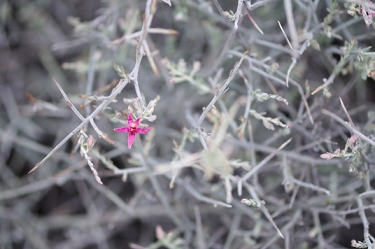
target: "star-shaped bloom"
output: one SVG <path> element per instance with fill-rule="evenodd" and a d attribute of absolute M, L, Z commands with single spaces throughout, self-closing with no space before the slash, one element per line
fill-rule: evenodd
<path fill-rule="evenodd" d="M 140 121 L 141 118 L 139 118 L 134 121 L 133 122 L 132 113 L 129 113 L 128 118 L 128 126 L 123 127 L 114 129 L 115 132 L 127 132 L 129 133 L 128 138 L 128 148 L 130 149 L 135 139 L 135 137 L 137 133 L 142 134 L 146 134 L 150 129 L 150 127 L 146 128 L 138 128 Z"/>

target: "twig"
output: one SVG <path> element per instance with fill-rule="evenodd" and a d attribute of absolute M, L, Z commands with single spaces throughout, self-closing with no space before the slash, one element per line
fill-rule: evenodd
<path fill-rule="evenodd" d="M 127 40 L 135 39 L 141 35 L 142 31 L 138 31 L 130 34 L 126 34 L 122 37 L 113 41 L 108 44 L 109 47 L 119 44 Z M 153 28 L 149 28 L 148 31 L 149 34 L 156 34 L 173 35 L 177 35 L 179 32 L 175 30 L 171 29 Z"/>
<path fill-rule="evenodd" d="M 322 229 L 320 222 L 319 213 L 317 211 L 313 211 L 312 213 L 316 231 L 318 234 L 318 241 L 319 249 L 327 248 L 325 246 L 325 244 L 326 244 L 324 240 Z"/>
<path fill-rule="evenodd" d="M 175 213 L 172 208 L 166 195 L 165 194 L 161 185 L 153 172 L 153 169 L 152 169 L 150 164 L 146 161 L 146 157 L 142 151 L 141 154 L 139 158 L 138 158 L 141 162 L 142 166 L 147 169 L 146 173 L 151 183 L 156 195 L 166 210 L 168 210 L 168 215 L 179 228 L 183 230 L 187 230 L 183 223 L 180 219 Z"/>
<path fill-rule="evenodd" d="M 263 213 L 270 222 L 275 229 L 279 235 L 280 237 L 284 239 L 284 237 L 280 230 L 274 221 L 268 210 L 265 206 L 266 205 L 261 205 L 260 207 Z M 246 182 L 244 182 L 244 184 L 247 188 L 249 192 L 252 197 L 253 198 L 259 203 L 260 203 L 260 199 L 259 199 L 258 195 L 255 190 L 251 185 Z"/>
<path fill-rule="evenodd" d="M 126 203 L 115 193 L 109 188 L 104 185 L 99 185 L 95 182 L 93 180 L 91 177 L 87 177 L 87 176 L 83 174 L 86 173 L 82 171 L 81 173 L 86 179 L 89 184 L 99 192 L 101 193 L 107 198 L 111 201 L 118 207 L 126 213 L 133 216 L 134 210 Z"/>
<path fill-rule="evenodd" d="M 345 106 L 340 96 L 339 101 L 340 99 L 340 103 L 350 123 L 352 127 L 356 127 L 355 126 Z"/>
<path fill-rule="evenodd" d="M 123 79 L 110 95 L 108 100 L 106 100 L 101 104 L 86 118 L 82 121 L 80 125 L 79 125 L 71 132 L 57 145 L 46 155 L 44 159 L 35 165 L 34 168 L 29 171 L 29 173 L 33 172 L 34 171 L 45 163 L 60 147 L 64 144 L 75 134 L 87 123 L 99 113 L 106 105 L 110 103 L 112 99 L 116 97 L 128 83 L 128 79 Z"/>
<path fill-rule="evenodd" d="M 136 63 L 132 71 L 129 75 L 130 80 L 132 80 L 134 84 L 135 90 L 138 98 L 141 104 L 142 109 L 146 108 L 143 97 L 142 97 L 138 81 L 138 73 L 140 68 L 140 64 L 145 53 L 145 49 L 143 48 L 146 37 L 153 18 L 153 16 L 156 10 L 156 0 L 148 0 L 146 4 L 145 16 L 141 31 L 141 35 L 136 48 Z"/>
<path fill-rule="evenodd" d="M 237 30 L 238 28 L 238 24 L 239 20 L 242 16 L 242 12 L 243 4 L 244 0 L 238 0 L 237 11 L 236 9 L 234 24 L 234 30 Z"/>
<path fill-rule="evenodd" d="M 49 187 L 56 184 L 62 184 L 67 179 L 70 174 L 71 173 L 76 170 L 85 166 L 87 162 L 85 160 L 81 160 L 83 161 L 78 162 L 75 166 L 68 169 L 46 179 L 38 181 L 38 182 L 31 183 L 20 187 L 0 192 L 0 200 L 10 199 L 40 191 Z"/>
<path fill-rule="evenodd" d="M 250 20 L 256 29 L 263 35 L 264 35 L 264 33 L 252 17 L 248 12 L 247 15 Z"/>
<path fill-rule="evenodd" d="M 358 196 L 362 198 L 372 197 L 370 196 L 375 196 L 375 190 L 371 190 L 373 191 L 367 191 L 363 193 L 362 193 Z"/>
<path fill-rule="evenodd" d="M 278 22 L 279 26 L 288 44 L 292 51 L 293 50 L 294 52 L 294 49 L 287 36 L 279 20 Z"/>
<path fill-rule="evenodd" d="M 56 80 L 52 77 L 58 88 L 65 99 L 68 105 L 73 111 L 80 119 L 82 121 L 86 120 L 85 119 L 76 108 L 71 101 L 62 88 Z M 109 138 L 107 134 L 103 133 L 97 126 L 93 119 L 90 119 L 90 123 L 94 129 L 97 133 L 99 137 L 104 139 L 111 144 L 114 144 L 114 142 Z M 109 100 L 110 100 L 110 98 L 106 98 Z M 87 109 L 85 110 L 89 110 L 91 109 Z"/>
<path fill-rule="evenodd" d="M 287 179 L 302 187 L 309 188 L 316 191 L 325 193 L 326 194 L 329 196 L 330 195 L 330 191 L 326 189 L 315 185 L 310 183 L 306 183 L 297 179 L 293 178 L 294 177 L 289 177 L 289 179 Z"/>
<path fill-rule="evenodd" d="M 203 249 L 208 248 L 205 241 L 204 240 L 202 225 L 201 215 L 200 213 L 200 209 L 198 206 L 194 206 L 194 211 L 196 223 L 196 228 L 197 238 L 196 245 L 198 249 Z"/>
<path fill-rule="evenodd" d="M 278 154 L 281 155 L 286 155 L 288 158 L 293 159 L 300 162 L 303 162 L 315 165 L 323 164 L 326 165 L 337 165 L 341 162 L 340 161 L 339 159 L 332 159 L 327 161 L 327 160 L 299 154 L 292 151 L 279 151 Z M 235 145 L 239 146 L 243 148 L 250 149 L 252 146 L 256 152 L 257 151 L 267 153 L 271 153 L 275 151 L 276 149 L 271 147 L 256 143 L 252 143 L 244 141 L 240 141 L 232 139 L 228 140 Z"/>
<path fill-rule="evenodd" d="M 340 117 L 333 113 L 325 109 L 322 109 L 322 113 L 331 117 L 338 122 L 348 129 L 350 132 L 356 135 L 360 138 L 367 142 L 368 143 L 373 146 L 375 146 L 375 142 L 370 139 L 357 130 L 348 123 L 341 119 Z"/>
<path fill-rule="evenodd" d="M 303 96 L 302 98 L 304 106 L 305 106 L 307 113 L 307 114 L 312 125 L 314 125 L 314 121 L 311 113 L 310 108 L 307 102 L 306 97 L 307 96 Z M 308 83 L 307 80 L 305 85 L 308 86 Z"/>
<path fill-rule="evenodd" d="M 292 58 L 292 62 L 289 68 L 288 69 L 286 77 L 286 85 L 288 88 L 289 78 L 290 74 L 292 69 L 293 69 L 297 62 L 296 58 Z"/>
<path fill-rule="evenodd" d="M 86 94 L 87 95 L 91 95 L 93 88 L 94 79 L 95 71 L 95 58 L 96 46 L 95 44 L 91 44 L 90 48 L 89 63 L 89 69 L 87 75 Z M 87 114 L 91 112 L 91 107 L 90 105 L 86 105 L 85 107 L 86 113 Z M 56 83 L 56 80 L 55 81 Z"/>
<path fill-rule="evenodd" d="M 22 230 L 23 235 L 28 243 L 28 244 L 34 248 L 43 249 L 47 249 L 52 247 L 47 243 L 47 238 L 41 234 L 37 232 L 37 230 L 31 222 L 30 218 L 30 214 L 20 214 L 20 215 L 11 220 L 14 226 L 15 226 Z M 18 212 L 22 212 L 19 209 Z"/>
<path fill-rule="evenodd" d="M 227 88 L 229 84 L 233 79 L 237 73 L 240 66 L 247 55 L 250 51 L 250 49 L 248 49 L 248 50 L 244 52 L 240 60 L 236 63 L 234 67 L 230 73 L 229 76 L 219 90 L 216 92 L 214 97 L 204 110 L 198 120 L 196 124 L 197 125 L 196 129 L 201 125 L 207 114 L 209 112 L 216 102 L 224 92 Z"/>
<path fill-rule="evenodd" d="M 229 249 L 233 247 L 232 243 L 238 232 L 241 221 L 241 217 L 242 218 L 240 213 L 234 213 L 234 216 L 231 223 L 232 223 L 229 230 L 229 233 L 226 239 L 225 243 L 223 247 L 223 249 Z"/>
<path fill-rule="evenodd" d="M 85 137 L 81 135 L 79 140 L 81 140 L 77 142 L 80 144 L 80 152 L 83 157 L 84 155 L 84 157 L 88 164 L 92 172 L 93 173 L 96 180 L 99 184 L 103 185 L 103 183 L 100 178 L 98 173 L 94 166 L 94 165 L 91 160 L 91 159 L 88 154 L 88 149 L 85 148 L 84 143 L 84 139 Z"/>
<path fill-rule="evenodd" d="M 294 18 L 293 10 L 292 8 L 292 4 L 291 0 L 284 0 L 284 5 L 286 16 L 287 21 L 291 38 L 293 45 L 294 49 L 292 50 L 298 50 L 298 45 L 299 47 L 298 41 L 298 37 L 295 23 Z M 280 23 L 279 24 L 280 26 Z"/>
<path fill-rule="evenodd" d="M 248 60 L 251 66 L 250 69 L 268 78 L 276 81 L 283 85 L 285 85 L 284 81 L 254 66 L 254 64 L 259 65 L 266 68 L 270 68 L 262 62 L 260 62 L 250 57 L 246 57 L 246 60 Z M 299 93 L 304 103 L 305 107 L 308 111 L 309 113 L 309 107 L 305 96 L 302 88 L 299 83 L 298 83 L 292 79 L 289 79 L 288 82 L 297 87 Z M 231 53 L 237 56 L 241 56 L 240 52 L 235 51 L 231 51 Z M 277 74 L 282 76 L 286 78 L 286 75 L 278 71 L 276 71 Z M 313 125 L 314 123 L 314 122 L 311 117 L 310 121 Z"/>
<path fill-rule="evenodd" d="M 270 160 L 289 143 L 292 139 L 293 138 L 290 138 L 280 146 L 274 151 L 265 158 L 260 162 L 253 168 L 240 179 L 244 182 L 257 172 L 262 167 Z"/>
<path fill-rule="evenodd" d="M 204 196 L 200 193 L 195 190 L 187 181 L 184 181 L 183 185 L 188 192 L 198 200 L 208 203 L 209 203 L 215 206 L 222 206 L 227 208 L 231 208 L 232 206 L 232 205 L 219 201 Z"/>
<path fill-rule="evenodd" d="M 257 38 L 254 42 L 257 44 L 270 48 L 277 50 L 279 53 L 284 52 L 292 56 L 293 56 L 295 52 L 294 51 L 289 49 L 289 48 L 282 45 L 278 43 L 276 43 L 269 41 L 258 39 Z"/>
<path fill-rule="evenodd" d="M 85 119 L 81 114 L 76 108 L 71 101 L 64 91 L 60 85 L 54 77 L 52 77 L 52 78 L 57 86 L 60 92 L 66 101 L 68 105 L 80 120 L 83 121 Z"/>
<path fill-rule="evenodd" d="M 28 184 L 18 188 L 14 188 L 10 190 L 1 191 L 0 194 L 0 200 L 4 200 L 9 199 L 16 198 L 20 196 L 28 194 L 42 190 L 47 188 L 55 184 L 52 177 L 47 179 L 38 181 L 34 183 Z"/>
<path fill-rule="evenodd" d="M 207 75 L 211 75 L 214 70 L 217 70 L 222 62 L 225 56 L 228 52 L 228 50 L 232 44 L 232 42 L 236 34 L 236 30 L 234 29 L 232 29 L 227 37 L 226 41 L 222 49 L 221 50 L 220 54 L 215 60 L 211 67 L 209 68 L 205 74 Z"/>
<path fill-rule="evenodd" d="M 361 198 L 357 198 L 357 202 L 359 210 L 359 212 L 364 229 L 364 238 L 366 243 L 368 247 L 369 248 L 373 248 L 372 245 L 372 244 L 369 238 L 370 237 L 369 228 L 369 223 L 367 219 L 366 215 L 364 211 L 362 199 Z"/>
<path fill-rule="evenodd" d="M 267 4 L 269 2 L 273 0 L 260 0 L 258 1 L 253 4 L 252 5 L 251 1 L 247 1 L 247 7 L 249 11 L 255 10 L 257 8 L 262 7 L 262 6 Z"/>
<path fill-rule="evenodd" d="M 221 6 L 219 2 L 217 1 L 219 0 L 213 0 L 213 1 L 215 5 L 222 17 L 222 19 L 226 21 L 227 23 L 228 21 L 229 20 L 225 17 L 224 12 L 224 11 Z"/>

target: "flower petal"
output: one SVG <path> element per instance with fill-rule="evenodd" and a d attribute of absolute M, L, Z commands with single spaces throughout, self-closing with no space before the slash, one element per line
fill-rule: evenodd
<path fill-rule="evenodd" d="M 134 123 L 137 128 L 140 122 L 140 119 L 142 118 L 138 118 L 138 120 L 137 118 L 135 122 L 133 122 L 133 125 Z"/>
<path fill-rule="evenodd" d="M 128 136 L 128 147 L 129 149 L 132 147 L 133 141 L 134 143 L 136 133 L 130 132 Z"/>
<path fill-rule="evenodd" d="M 151 128 L 149 127 L 147 128 L 143 128 L 145 129 L 140 128 L 136 128 L 136 132 L 141 134 L 145 134 L 150 131 Z"/>
<path fill-rule="evenodd" d="M 128 126 L 132 126 L 131 125 L 133 122 L 132 114 L 131 111 L 128 115 Z"/>
<path fill-rule="evenodd" d="M 122 127 L 120 128 L 114 128 L 114 131 L 117 132 L 130 132 L 130 128 L 128 127 Z"/>

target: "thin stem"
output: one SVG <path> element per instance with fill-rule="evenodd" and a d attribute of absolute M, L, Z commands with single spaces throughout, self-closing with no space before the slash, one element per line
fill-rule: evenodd
<path fill-rule="evenodd" d="M 105 106 L 111 102 L 111 100 L 115 98 L 129 82 L 128 79 L 123 79 L 110 95 L 108 100 L 106 100 L 101 104 L 86 118 L 82 121 L 80 125 L 79 125 L 71 132 L 57 145 L 43 158 L 43 160 L 36 164 L 33 169 L 28 172 L 30 173 L 34 171 L 45 163 L 59 148 L 63 145 L 74 135 L 87 123 L 93 118 L 101 111 L 102 111 Z"/>
<path fill-rule="evenodd" d="M 253 168 L 240 179 L 244 182 L 248 179 L 258 171 L 259 171 L 261 167 L 262 167 L 268 162 L 280 151 L 293 139 L 291 138 L 285 142 L 277 149 L 270 154 L 260 162 Z"/>
<path fill-rule="evenodd" d="M 62 88 L 57 81 L 53 78 L 58 88 L 68 104 L 68 105 L 78 117 L 81 121 L 84 121 L 85 119 L 76 108 L 71 101 Z M 108 142 L 112 144 L 114 143 L 113 141 L 109 139 L 107 134 L 103 133 L 97 126 L 93 119 L 90 119 L 90 123 L 94 129 L 97 133 L 100 138 L 103 138 Z M 91 109 L 87 109 L 85 110 L 89 110 Z M 109 98 L 106 99 L 110 100 Z"/>
<path fill-rule="evenodd" d="M 153 172 L 153 169 L 152 169 L 150 164 L 146 161 L 145 154 L 144 156 L 143 152 L 139 158 L 141 162 L 143 167 L 147 169 L 146 173 L 152 185 L 156 195 L 160 201 L 161 203 L 168 212 L 168 214 L 175 224 L 183 230 L 186 230 L 183 223 L 178 216 L 174 213 L 172 208 L 167 197 L 164 192 L 158 180 Z"/>
<path fill-rule="evenodd" d="M 231 208 L 232 206 L 232 205 L 219 201 L 207 197 L 202 195 L 202 194 L 198 192 L 186 181 L 185 180 L 184 185 L 185 189 L 193 196 L 198 200 L 208 203 L 209 203 L 215 206 L 222 206 L 227 208 Z"/>
<path fill-rule="evenodd" d="M 363 202 L 361 198 L 357 198 L 357 202 L 362 223 L 363 223 L 364 231 L 364 238 L 366 243 L 368 247 L 369 248 L 373 248 L 372 245 L 372 244 L 369 238 L 370 237 L 369 228 L 369 223 L 367 219 L 366 215 L 364 211 Z"/>
<path fill-rule="evenodd" d="M 220 97 L 226 90 L 229 84 L 233 79 L 237 73 L 240 66 L 247 55 L 250 51 L 251 50 L 248 50 L 243 53 L 241 58 L 239 62 L 236 63 L 233 69 L 230 73 L 228 78 L 227 79 L 218 91 L 216 92 L 214 97 L 209 104 L 204 110 L 198 120 L 196 124 L 197 128 L 201 125 L 207 114 L 209 112 L 216 102 Z"/>
<path fill-rule="evenodd" d="M 260 207 L 263 213 L 270 222 L 277 232 L 280 237 L 284 239 L 284 237 L 280 230 L 274 221 L 268 210 L 265 206 L 266 205 L 261 205 L 261 207 Z M 259 199 L 258 195 L 253 187 L 249 184 L 245 182 L 244 184 L 247 188 L 249 192 L 252 197 L 253 198 L 259 203 L 260 203 L 260 199 Z"/>
<path fill-rule="evenodd" d="M 236 9 L 235 17 L 234 26 L 234 30 L 237 30 L 238 28 L 238 24 L 239 20 L 242 16 L 242 12 L 243 4 L 244 0 L 238 0 L 237 11 Z"/>
<path fill-rule="evenodd" d="M 298 39 L 297 31 L 294 19 L 293 9 L 292 8 L 292 4 L 291 0 L 284 0 L 284 6 L 285 12 L 290 34 L 293 46 L 294 49 L 298 50 L 299 46 Z"/>
<path fill-rule="evenodd" d="M 231 226 L 229 230 L 229 234 L 226 239 L 226 241 L 223 247 L 223 249 L 228 249 L 232 248 L 233 241 L 239 228 L 242 216 L 240 213 L 234 213 L 234 217 L 233 217 Z"/>
<path fill-rule="evenodd" d="M 10 199 L 40 191 L 41 190 L 46 189 L 51 186 L 57 184 L 61 184 L 66 181 L 71 173 L 76 170 L 85 166 L 88 163 L 84 160 L 80 161 L 75 166 L 68 169 L 44 180 L 42 180 L 25 185 L 21 187 L 15 188 L 8 190 L 0 192 L 0 200 L 3 200 Z"/>
<path fill-rule="evenodd" d="M 338 116 L 335 114 L 323 108 L 322 113 L 331 117 L 338 122 L 348 129 L 350 132 L 356 135 L 360 138 L 362 139 L 368 143 L 373 146 L 375 146 L 375 142 L 364 135 L 353 127 L 347 122 L 346 122 Z"/>
<path fill-rule="evenodd" d="M 96 46 L 97 45 L 93 44 L 90 46 L 89 67 L 88 73 L 87 75 L 86 94 L 87 95 L 91 95 L 93 88 L 94 79 L 95 71 L 95 58 Z M 91 111 L 91 105 L 86 105 L 85 107 L 86 113 L 90 113 Z"/>
<path fill-rule="evenodd" d="M 130 206 L 126 203 L 114 192 L 109 188 L 104 185 L 100 185 L 93 181 L 91 177 L 88 177 L 84 176 L 89 184 L 99 192 L 102 194 L 111 201 L 118 207 L 125 212 L 130 215 L 133 215 L 134 211 Z M 84 172 L 81 172 L 81 174 L 84 174 Z"/>
<path fill-rule="evenodd" d="M 326 193 L 324 194 L 331 195 L 329 190 L 326 189 L 315 185 L 310 183 L 306 183 L 297 179 L 293 178 L 294 177 L 290 177 L 287 179 L 298 185 L 302 187 L 309 188 L 316 191 Z"/>
<path fill-rule="evenodd" d="M 315 226 L 316 231 L 317 229 L 318 237 L 318 243 L 319 249 L 323 249 L 326 248 L 321 225 L 319 217 L 319 213 L 317 211 L 313 211 L 312 214 L 313 214 L 313 218 Z"/>
<path fill-rule="evenodd" d="M 153 18 L 154 13 L 156 9 L 156 1 L 154 0 L 148 0 L 146 4 L 145 18 L 142 26 L 141 35 L 136 48 L 136 64 L 132 71 L 129 75 L 129 78 L 133 81 L 136 93 L 139 100 L 141 104 L 142 109 L 146 109 L 145 103 L 140 90 L 138 80 L 138 73 L 140 68 L 140 64 L 145 53 L 145 52 L 144 48 L 143 48 L 146 37 Z"/>
<path fill-rule="evenodd" d="M 198 206 L 194 206 L 194 211 L 196 223 L 196 227 L 197 239 L 196 245 L 198 249 L 203 249 L 208 248 L 204 239 L 202 226 L 202 222 L 201 218 L 200 209 Z"/>

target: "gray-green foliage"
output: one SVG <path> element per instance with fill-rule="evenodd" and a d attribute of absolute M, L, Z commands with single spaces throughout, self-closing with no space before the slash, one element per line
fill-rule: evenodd
<path fill-rule="evenodd" d="M 0 153 L 0 247 L 61 248 L 234 248 L 369 248 L 375 245 L 368 223 L 374 218 L 372 207 L 375 154 L 374 143 L 375 122 L 373 89 L 375 76 L 374 25 L 375 5 L 367 1 L 261 0 L 257 1 L 181 0 L 163 1 L 111 0 L 76 3 L 46 0 L 26 2 L 10 1 L 0 4 L 0 36 L 5 48 L 0 69 L 7 84 L 0 85 Z M 129 133 L 114 133 L 113 128 L 127 126 L 129 114 L 133 121 L 139 119 L 139 128 L 151 127 L 147 134 L 136 134 L 134 145 L 128 150 L 127 142 Z M 342 236 L 344 230 L 360 224 L 362 239 Z"/>

